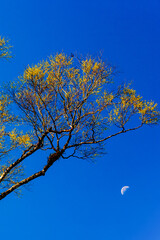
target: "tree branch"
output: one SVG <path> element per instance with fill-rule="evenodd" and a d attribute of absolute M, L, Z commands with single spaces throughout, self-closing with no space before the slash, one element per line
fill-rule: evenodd
<path fill-rule="evenodd" d="M 103 139 L 101 139 L 96 141 L 92 140 L 94 141 L 82 142 L 76 144 L 70 145 L 66 147 L 67 149 L 70 148 L 79 146 L 87 144 L 94 144 L 103 142 L 111 138 L 120 134 L 125 133 L 129 131 L 132 131 L 140 128 L 141 126 L 142 128 L 143 123 L 137 127 L 128 129 L 126 130 L 122 129 L 121 131 L 111 135 Z"/>
<path fill-rule="evenodd" d="M 42 136 L 43 137 L 39 138 L 39 140 L 37 144 L 35 145 L 30 146 L 29 149 L 31 149 L 28 153 L 27 150 L 25 150 L 21 157 L 18 159 L 8 167 L 6 169 L 0 177 L 0 183 L 1 183 L 8 173 L 16 166 L 20 163 L 26 158 L 32 154 L 36 151 L 41 148 L 42 143 L 45 137 L 52 129 L 53 128 L 49 128 Z"/>
<path fill-rule="evenodd" d="M 0 200 L 1 200 L 7 196 L 9 194 L 21 186 L 26 184 L 31 181 L 41 176 L 44 176 L 48 169 L 52 166 L 54 162 L 58 160 L 61 156 L 63 152 L 64 151 L 60 151 L 50 155 L 50 156 L 47 163 L 42 170 L 36 173 L 35 173 L 29 177 L 24 179 L 21 181 L 17 183 L 11 187 L 7 190 L 0 194 Z"/>

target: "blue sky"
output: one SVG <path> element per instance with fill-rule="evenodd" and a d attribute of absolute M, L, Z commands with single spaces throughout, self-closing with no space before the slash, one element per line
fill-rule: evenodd
<path fill-rule="evenodd" d="M 57 161 L 44 178 L 38 179 L 24 192 L 22 198 L 17 198 L 12 194 L 0 202 L 0 226 L 1 238 L 17 240 L 24 239 L 85 240 L 160 240 L 160 158 L 159 146 L 160 126 L 156 127 L 148 127 L 114 138 L 106 144 L 107 154 L 97 159 L 95 164 L 80 160 L 71 159 Z M 63 50 L 66 53 L 76 52 L 82 54 L 88 54 L 95 55 L 101 51 L 103 52 L 103 57 L 118 68 L 121 73 L 120 77 L 121 81 L 132 81 L 135 89 L 148 100 L 154 100 L 160 105 L 159 91 L 160 87 L 160 70 L 159 66 L 160 46 L 160 2 L 156 0 L 139 1 L 115 0 L 86 0 L 76 1 L 70 0 L 48 1 L 36 0 L 12 1 L 6 0 L 1 2 L 0 27 L 0 34 L 10 39 L 13 49 L 14 58 L 9 62 L 1 61 L 0 74 L 0 83 L 15 80 L 23 71 L 28 64 L 36 63 L 50 55 Z M 45 154 L 32 156 L 28 163 L 45 160 Z M 129 185 L 130 188 L 123 197 L 119 191 L 123 185 Z"/>

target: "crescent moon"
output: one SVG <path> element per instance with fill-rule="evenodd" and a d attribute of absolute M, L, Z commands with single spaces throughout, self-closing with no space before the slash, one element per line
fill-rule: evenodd
<path fill-rule="evenodd" d="M 121 188 L 121 194 L 124 195 L 124 194 L 129 187 L 130 186 L 125 186 Z"/>

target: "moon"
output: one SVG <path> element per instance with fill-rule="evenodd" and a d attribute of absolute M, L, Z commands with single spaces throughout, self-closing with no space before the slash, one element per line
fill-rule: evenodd
<path fill-rule="evenodd" d="M 125 186 L 121 188 L 121 194 L 124 195 L 124 194 L 129 187 L 130 186 Z"/>

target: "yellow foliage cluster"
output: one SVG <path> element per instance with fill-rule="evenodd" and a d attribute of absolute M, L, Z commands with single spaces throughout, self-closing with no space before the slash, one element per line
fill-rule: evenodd
<path fill-rule="evenodd" d="M 13 120 L 13 117 L 11 113 L 10 113 L 8 108 L 11 102 L 7 95 L 4 95 L 3 91 L 1 94 L 0 101 L 0 147 L 1 151 L 3 148 L 5 152 L 7 148 L 7 145 L 5 141 L 7 136 L 8 136 L 8 131 L 6 130 L 6 126 L 10 124 Z M 1 152 L 2 154 L 2 151 Z"/>
<path fill-rule="evenodd" d="M 70 85 L 74 85 L 74 83 L 80 83 L 80 85 L 87 82 L 95 80 L 93 82 L 100 81 L 96 83 L 100 84 L 111 74 L 112 70 L 111 68 L 105 68 L 104 64 L 101 60 L 97 61 L 91 59 L 87 59 L 81 62 L 81 67 L 75 67 L 73 64 L 73 59 L 69 57 L 62 53 L 59 54 L 56 54 L 55 57 L 51 56 L 48 60 L 42 62 L 37 65 L 30 67 L 29 65 L 28 67 L 25 71 L 23 77 L 24 79 L 29 80 L 33 79 L 36 80 L 41 80 L 41 79 L 46 77 L 48 85 L 49 84 L 63 84 L 65 83 L 65 79 L 63 78 L 67 77 L 68 83 Z M 80 72 L 81 69 L 81 74 Z"/>
<path fill-rule="evenodd" d="M 11 45 L 10 47 L 9 42 L 9 41 L 4 38 L 0 36 L 0 58 L 10 58 L 11 57 L 10 52 Z"/>
<path fill-rule="evenodd" d="M 41 64 L 37 65 L 33 66 L 35 67 L 30 67 L 30 66 L 25 70 L 24 74 L 23 78 L 24 76 L 24 79 L 29 80 L 34 78 L 36 80 L 40 79 L 44 77 L 44 72 L 42 68 L 44 66 Z"/>
<path fill-rule="evenodd" d="M 12 130 L 14 126 L 15 128 L 14 121 L 18 118 L 11 113 L 10 108 L 11 101 L 8 95 L 7 95 L 2 92 L 1 91 L 0 102 L 0 157 L 5 153 L 9 152 L 10 150 L 15 148 L 17 145 L 20 146 L 26 147 L 30 145 L 31 143 L 31 137 L 27 134 L 23 134 L 22 132 L 18 132 L 18 128 L 17 130 Z"/>
<path fill-rule="evenodd" d="M 148 100 L 147 102 L 145 101 L 144 100 L 143 105 L 144 106 L 140 107 L 139 112 L 141 114 L 141 118 L 144 123 L 147 124 L 157 123 L 159 118 L 159 113 L 157 109 L 157 104 L 152 101 L 149 102 Z"/>
<path fill-rule="evenodd" d="M 136 94 L 136 91 L 128 87 L 124 87 L 123 91 L 120 93 L 120 97 L 118 101 L 114 104 L 114 108 L 115 109 L 111 110 L 109 118 L 110 122 L 115 122 L 119 125 L 117 126 L 123 127 L 130 119 L 133 115 L 138 114 L 142 124 L 154 124 L 158 122 L 159 116 L 159 112 L 157 108 L 157 103 L 156 105 L 153 101 L 149 101 L 147 102 L 143 100 L 142 101 L 142 97 Z"/>
<path fill-rule="evenodd" d="M 0 97 L 0 125 L 5 123 L 11 121 L 12 117 L 8 110 L 8 107 L 11 102 L 7 95 L 4 95 L 2 92 L 2 95 Z"/>
<path fill-rule="evenodd" d="M 113 70 L 107 66 L 107 68 L 106 69 L 105 64 L 100 58 L 98 61 L 91 58 L 87 58 L 87 59 L 82 61 L 81 67 L 84 74 L 84 81 L 86 81 L 90 79 L 93 79 L 96 75 L 97 80 L 100 80 L 100 84 L 104 82 L 102 81 L 106 81 L 107 77 L 111 74 Z"/>
<path fill-rule="evenodd" d="M 104 63 L 100 61 L 101 62 L 98 62 L 93 59 L 89 58 L 90 59 L 87 59 L 83 61 L 82 62 L 82 69 L 85 74 L 88 74 L 92 72 L 95 74 L 97 74 L 98 71 L 100 71 L 104 70 Z"/>
<path fill-rule="evenodd" d="M 56 54 L 54 58 L 52 57 L 50 57 L 51 65 L 53 66 L 57 66 L 55 67 L 60 66 L 67 66 L 71 65 L 72 61 L 72 58 L 68 58 L 67 55 L 63 54 L 65 53 L 59 53 L 61 54 Z"/>
<path fill-rule="evenodd" d="M 21 145 L 26 146 L 30 146 L 31 142 L 31 137 L 27 134 L 29 133 L 27 133 L 23 135 L 23 132 L 19 133 L 18 133 L 16 129 L 15 129 L 10 132 L 9 133 L 10 138 L 14 145 L 15 144 L 20 146 Z"/>

